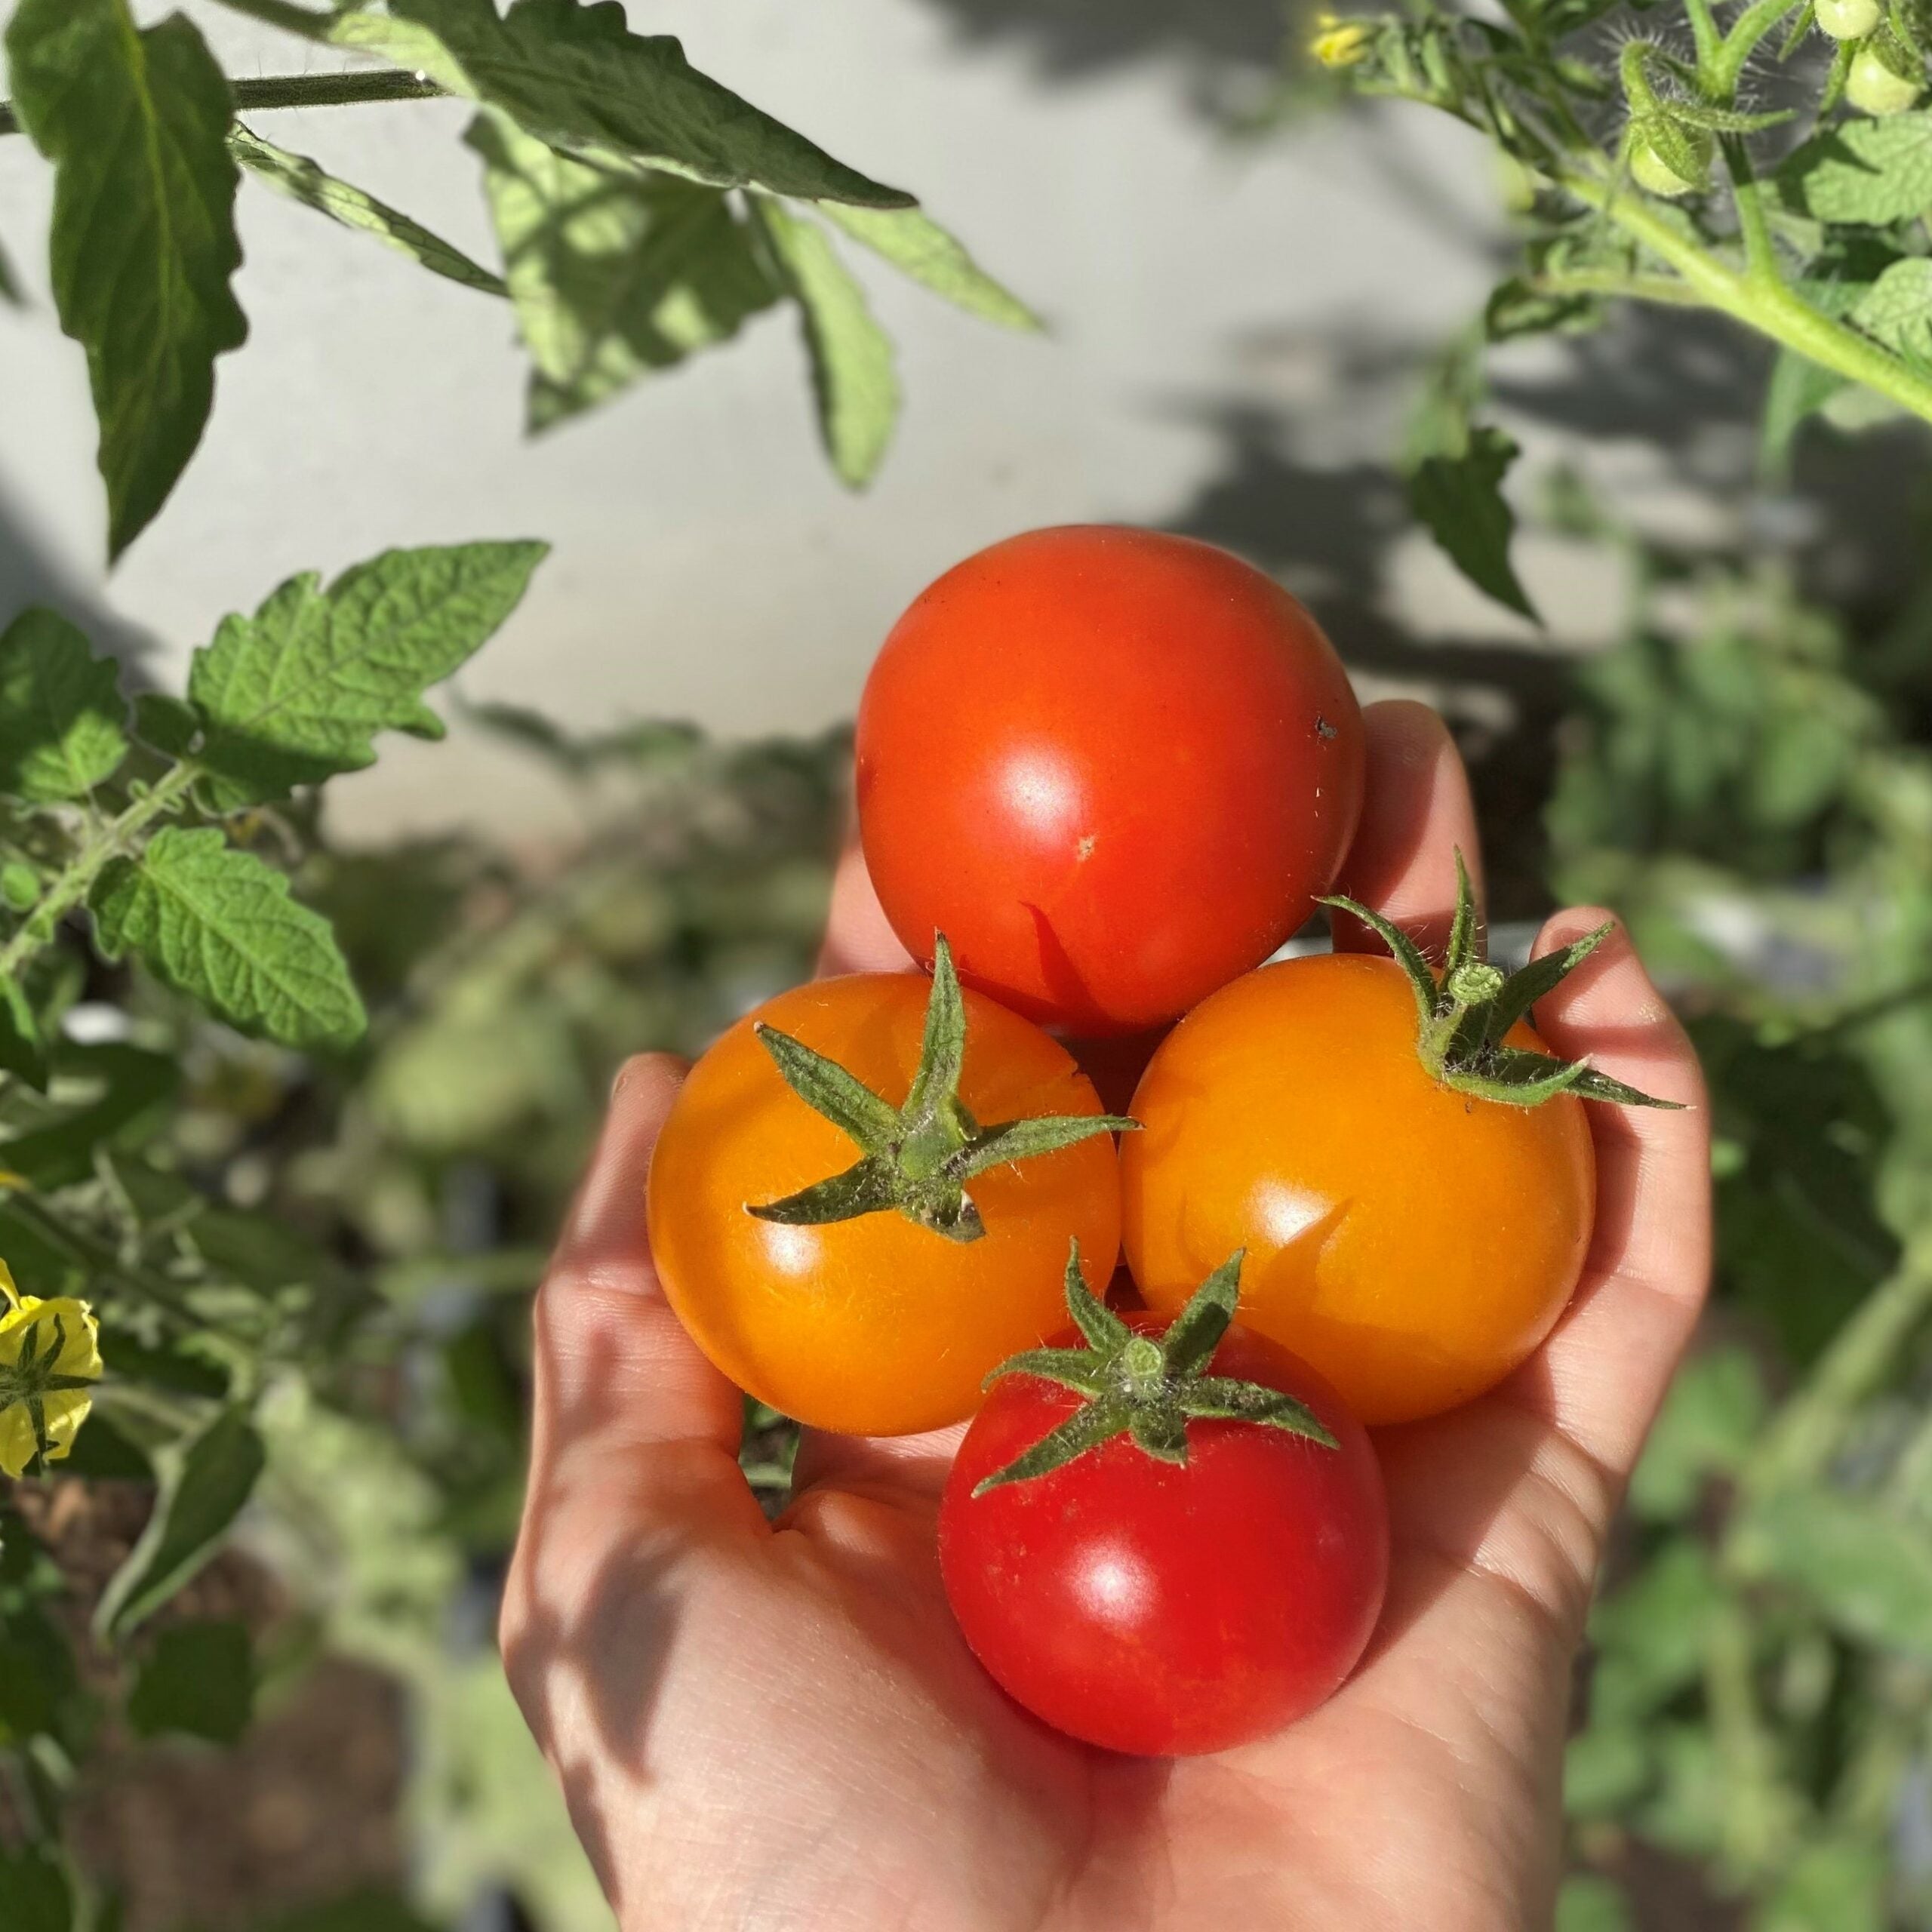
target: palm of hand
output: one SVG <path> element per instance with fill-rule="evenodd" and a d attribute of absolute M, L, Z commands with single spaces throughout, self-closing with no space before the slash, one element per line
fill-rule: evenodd
<path fill-rule="evenodd" d="M 1157 1762 L 1117 1758 L 1057 1737 L 1012 1706 L 972 1661 L 944 1604 L 934 1552 L 934 1512 L 957 1432 L 890 1442 L 808 1436 L 788 1511 L 768 1527 L 736 1468 L 738 1398 L 678 1329 L 638 1247 L 644 1164 L 677 1078 L 670 1063 L 644 1061 L 626 1070 L 600 1152 L 540 1304 L 537 1429 L 530 1503 L 503 1621 L 511 1675 L 626 1927 L 1018 1928 L 1201 1926 L 1219 1909 L 1266 1927 L 1524 1928 L 1547 1924 L 1558 1875 L 1560 1766 L 1572 1660 L 1608 1519 L 1702 1294 L 1707 1237 L 1703 1112 L 1636 1116 L 1596 1109 L 1601 1199 L 1590 1267 L 1557 1334 L 1511 1380 L 1479 1404 L 1379 1437 L 1395 1531 L 1389 1607 L 1363 1667 L 1331 1703 L 1284 1734 L 1219 1758 Z M 1475 848 L 1466 791 L 1440 725 L 1412 706 L 1371 710 L 1372 822 L 1347 868 L 1347 890 L 1407 922 L 1436 910 L 1451 847 Z M 1696 1063 L 1626 944 L 1614 940 L 1540 1015 L 1552 1046 L 1669 1098 L 1698 1098 Z M 848 904 L 832 935 L 843 964 L 872 964 L 879 946 Z M 1595 921 L 1574 914 L 1552 922 L 1545 947 Z"/>

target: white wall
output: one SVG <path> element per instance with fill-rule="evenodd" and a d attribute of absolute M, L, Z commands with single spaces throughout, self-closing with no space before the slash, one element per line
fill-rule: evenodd
<path fill-rule="evenodd" d="M 24 317 L 0 312 L 0 519 L 17 528 L 5 600 L 51 592 L 158 639 L 152 668 L 169 678 L 220 616 L 302 567 L 333 570 L 388 544 L 535 534 L 556 545 L 528 604 L 463 681 L 472 694 L 526 702 L 581 724 L 637 712 L 688 715 L 734 731 L 804 729 L 849 714 L 868 658 L 896 612 L 936 571 L 981 543 L 1028 525 L 1088 518 L 1230 525 L 1232 536 L 1304 514 L 1308 540 L 1281 527 L 1289 580 L 1323 592 L 1323 518 L 1367 516 L 1378 540 L 1401 528 L 1383 475 L 1404 357 L 1463 321 L 1487 286 L 1485 239 L 1496 231 L 1486 155 L 1460 129 L 1415 110 L 1322 124 L 1296 137 L 1244 147 L 1217 134 L 1190 100 L 1201 69 L 1175 44 L 1060 75 L 1026 32 L 968 35 L 931 0 L 714 0 L 632 14 L 681 31 L 694 61 L 878 177 L 909 186 L 1055 324 L 1051 340 L 1016 337 L 962 317 L 888 275 L 867 275 L 900 350 L 909 408 L 881 480 L 860 499 L 834 484 L 815 445 L 798 343 L 786 315 L 533 445 L 521 437 L 521 368 L 506 305 L 453 286 L 252 185 L 242 190 L 248 348 L 220 364 L 214 420 L 181 488 L 110 579 L 100 569 L 103 521 L 79 350 L 59 336 L 44 295 Z M 494 259 L 459 105 L 441 103 L 262 116 L 260 125 Z M 334 787 L 338 826 L 358 835 L 476 815 L 545 820 L 555 804 L 514 756 L 465 733 L 438 748 L 394 744 L 380 768 Z M 1439 632 L 1511 632 L 1421 546 L 1402 538 L 1370 597 Z M 0 143 L 0 234 L 41 289 L 45 174 L 21 140 Z M 190 5 L 238 74 L 316 65 L 300 45 Z M 1269 466 L 1287 463 L 1300 480 L 1275 508 Z M 1077 51 L 1083 29 L 1063 8 L 1050 16 Z"/>

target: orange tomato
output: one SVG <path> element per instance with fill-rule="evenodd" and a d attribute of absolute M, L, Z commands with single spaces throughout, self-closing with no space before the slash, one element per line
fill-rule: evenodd
<path fill-rule="evenodd" d="M 1062 1284 L 1070 1239 L 1078 1238 L 1091 1285 L 1103 1293 L 1118 1254 L 1119 1192 L 1115 1151 L 1106 1134 L 977 1176 L 967 1184 L 987 1231 L 978 1241 L 955 1243 L 891 1209 L 826 1225 L 776 1224 L 746 1212 L 849 1168 L 860 1155 L 854 1141 L 790 1091 L 752 1028 L 763 1020 L 833 1060 L 895 1107 L 906 1099 L 918 1065 L 930 983 L 922 974 L 863 974 L 820 981 L 782 994 L 731 1027 L 698 1062 L 681 1091 L 657 1146 L 648 1184 L 650 1235 L 656 1264 L 672 1306 L 707 1357 L 741 1389 L 801 1422 L 843 1432 L 889 1435 L 961 1421 L 980 1406 L 983 1378 L 1010 1354 L 1038 1345 L 1065 1324 Z M 980 1124 L 1047 1115 L 1100 1115 L 1096 1093 L 1065 1050 L 1034 1025 L 968 989 L 961 1098 Z"/>
<path fill-rule="evenodd" d="M 1411 1421 L 1459 1405 L 1497 1383 L 1537 1347 L 1569 1300 L 1586 1258 L 1594 1213 L 1594 1155 L 1583 1103 L 1567 1094 L 1528 1109 L 1462 1095 L 1432 1078 L 1417 1057 L 1415 998 L 1401 970 L 1389 958 L 1346 955 L 1300 958 L 1258 970 L 1223 988 L 1183 1020 L 1153 1057 L 1128 1110 L 1143 1126 L 1121 1146 L 1123 1231 L 1129 1266 L 1150 1308 L 1172 1313 L 1232 1250 L 1245 1248 L 1238 1318 L 1314 1365 L 1367 1424 Z M 1547 1051 L 1527 1023 L 1508 1034 L 1509 1044 Z"/>

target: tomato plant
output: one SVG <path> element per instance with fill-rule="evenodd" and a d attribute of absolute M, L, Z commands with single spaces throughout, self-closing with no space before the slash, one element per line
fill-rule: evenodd
<path fill-rule="evenodd" d="M 1150 1307 L 1170 1312 L 1184 1302 L 1207 1253 L 1246 1248 L 1243 1321 L 1308 1358 L 1367 1424 L 1400 1423 L 1441 1411 L 1481 1393 L 1524 1359 L 1549 1331 L 1574 1291 L 1587 1251 L 1595 1205 L 1592 1146 L 1579 1094 L 1626 1101 L 1642 1097 L 1547 1054 L 1523 1013 L 1603 935 L 1531 967 L 1513 982 L 1473 956 L 1473 910 L 1466 877 L 1449 965 L 1439 985 L 1407 940 L 1381 921 L 1404 957 L 1333 955 L 1287 961 L 1244 977 L 1194 1011 L 1156 1051 L 1131 1104 L 1143 1129 L 1122 1151 L 1124 1237 L 1131 1266 Z"/>
<path fill-rule="evenodd" d="M 1212 1274 L 1174 1321 L 1114 1314 L 1086 1291 L 1075 1257 L 1067 1265 L 1067 1301 L 1077 1328 L 1055 1347 L 1010 1361 L 966 1435 L 942 1500 L 939 1535 L 945 1588 L 969 1644 L 991 1674 L 1017 1700 L 1064 1733 L 1111 1749 L 1150 1755 L 1217 1752 L 1270 1734 L 1315 1708 L 1340 1686 L 1371 1636 L 1386 1583 L 1389 1529 L 1380 1471 L 1366 1433 L 1321 1376 L 1265 1338 L 1230 1326 L 1241 1257 Z"/>
<path fill-rule="evenodd" d="M 894 1435 L 959 1421 L 978 1403 L 983 1378 L 1002 1358 L 1038 1342 L 1059 1323 L 1057 1269 L 1069 1240 L 1078 1238 L 1108 1272 L 1118 1250 L 1118 1183 L 1109 1116 L 1065 1050 L 1032 1024 L 959 987 L 943 941 L 931 984 L 913 974 L 855 974 L 783 993 L 733 1027 L 700 1059 L 681 1092 L 654 1153 L 648 1189 L 651 1246 L 667 1294 L 693 1337 L 730 1379 L 760 1401 L 804 1423 L 849 1432 Z"/>
<path fill-rule="evenodd" d="M 1033 531 L 992 546 L 952 568 L 917 598 L 887 638 L 861 699 L 855 755 L 860 826 L 871 875 L 894 929 L 916 957 L 929 959 L 935 931 L 949 934 L 964 979 L 1029 1017 L 1080 1035 L 1128 1032 L 1171 1019 L 1271 952 L 1303 921 L 1339 866 L 1360 808 L 1364 753 L 1358 711 L 1341 663 L 1312 617 L 1278 585 L 1225 551 L 1160 532 L 1087 525 Z"/>

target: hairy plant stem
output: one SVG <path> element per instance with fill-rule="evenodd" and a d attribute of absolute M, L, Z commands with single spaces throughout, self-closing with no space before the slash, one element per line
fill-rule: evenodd
<path fill-rule="evenodd" d="M 230 78 L 229 85 L 236 111 L 242 112 L 408 101 L 443 97 L 445 89 L 414 74 L 398 69 Z M 11 103 L 0 103 L 0 136 L 20 133 L 22 127 Z"/>
<path fill-rule="evenodd" d="M 1727 103 L 1734 100 L 1746 65 L 1763 39 L 1794 11 L 1801 0 L 1755 0 L 1737 19 L 1708 63 L 1700 63 L 1708 93 L 1714 100 Z"/>
<path fill-rule="evenodd" d="M 0 980 L 16 977 L 26 963 L 51 943 L 61 918 L 84 902 L 100 873 L 114 857 L 125 854 L 133 837 L 157 819 L 175 811 L 201 774 L 199 767 L 192 759 L 179 763 L 115 817 L 89 833 L 0 951 Z"/>
<path fill-rule="evenodd" d="M 1872 389 L 1927 422 L 1932 423 L 1932 378 L 1918 373 L 1871 341 L 1811 307 L 1770 272 L 1733 267 L 1682 233 L 1643 196 L 1606 176 L 1565 169 L 1557 177 L 1561 186 L 1600 212 L 1675 270 L 1705 306 L 1718 311 L 1824 368 Z M 1741 221 L 1762 220 L 1754 182 L 1739 203 Z"/>

